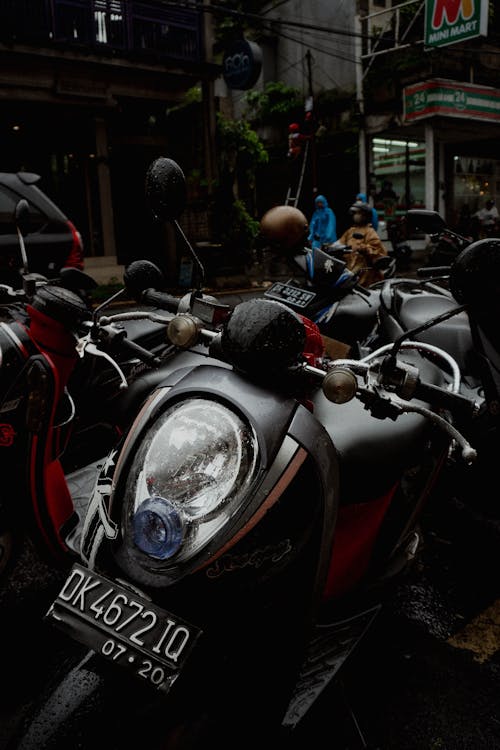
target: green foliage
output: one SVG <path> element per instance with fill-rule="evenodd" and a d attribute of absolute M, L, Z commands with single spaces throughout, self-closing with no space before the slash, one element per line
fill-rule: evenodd
<path fill-rule="evenodd" d="M 233 247 L 244 252 L 251 248 L 254 241 L 258 234 L 260 226 L 259 221 L 253 218 L 245 204 L 242 200 L 236 199 L 229 205 L 224 205 L 224 220 L 220 223 L 218 235 L 220 240 L 224 245 Z"/>
<path fill-rule="evenodd" d="M 252 216 L 255 202 L 256 171 L 269 160 L 269 156 L 258 135 L 246 120 L 230 120 L 217 112 L 217 146 L 219 173 L 219 183 L 216 191 L 214 209 L 214 226 L 219 240 L 225 245 L 234 246 L 239 251 L 245 254 L 249 251 L 258 232 L 259 224 Z"/>
<path fill-rule="evenodd" d="M 257 167 L 268 162 L 268 153 L 258 135 L 246 120 L 231 120 L 224 117 L 221 113 L 217 113 L 217 140 L 219 159 L 219 168 L 222 174 L 226 173 L 237 173 L 244 177 L 252 187 L 255 182 L 255 175 Z"/>
<path fill-rule="evenodd" d="M 186 91 L 183 98 L 181 102 L 172 107 L 169 107 L 168 112 L 169 116 L 175 112 L 181 112 L 202 103 L 202 91 L 201 86 L 197 85 Z"/>
<path fill-rule="evenodd" d="M 250 90 L 245 96 L 247 107 L 246 115 L 251 122 L 257 125 L 267 124 L 272 125 L 283 125 L 300 113 L 303 108 L 303 100 L 300 91 L 281 82 L 268 82 L 262 91 Z"/>

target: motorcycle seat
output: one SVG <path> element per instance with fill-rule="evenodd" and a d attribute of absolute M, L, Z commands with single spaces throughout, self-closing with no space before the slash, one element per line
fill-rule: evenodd
<path fill-rule="evenodd" d="M 420 333 L 413 335 L 412 339 L 434 345 L 443 349 L 455 359 L 462 373 L 469 373 L 473 368 L 473 354 L 474 350 L 468 316 L 464 311 L 449 319 L 441 322 Z M 407 294 L 400 309 L 400 321 L 404 330 L 408 330 L 422 325 L 431 319 L 457 307 L 458 303 L 452 298 L 436 294 L 424 292 L 418 294 Z"/>

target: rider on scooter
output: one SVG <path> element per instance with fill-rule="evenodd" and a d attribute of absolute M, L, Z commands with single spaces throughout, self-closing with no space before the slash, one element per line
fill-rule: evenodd
<path fill-rule="evenodd" d="M 352 217 L 352 226 L 346 230 L 338 240 L 338 245 L 344 245 L 349 246 L 349 250 L 345 252 L 343 259 L 346 263 L 348 269 L 354 273 L 359 273 L 358 283 L 365 287 L 382 280 L 384 276 L 382 271 L 374 267 L 374 261 L 378 258 L 388 255 L 388 251 L 371 225 L 372 209 L 367 203 L 356 202 L 350 207 L 349 211 Z M 336 249 L 334 244 L 331 249 Z"/>

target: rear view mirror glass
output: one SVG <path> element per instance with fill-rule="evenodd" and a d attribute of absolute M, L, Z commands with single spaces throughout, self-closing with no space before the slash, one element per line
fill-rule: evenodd
<path fill-rule="evenodd" d="M 406 225 L 408 234 L 427 234 L 431 235 L 440 233 L 446 226 L 445 222 L 437 212 L 431 210 L 419 209 L 409 209 L 406 215 Z"/>
<path fill-rule="evenodd" d="M 187 190 L 185 176 L 179 165 L 171 159 L 164 157 L 159 157 L 150 166 L 147 171 L 145 186 L 146 198 L 155 219 L 163 221 L 174 221 L 178 219 L 184 210 L 187 198 Z"/>

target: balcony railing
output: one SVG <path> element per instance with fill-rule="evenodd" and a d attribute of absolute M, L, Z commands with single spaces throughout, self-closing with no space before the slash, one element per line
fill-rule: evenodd
<path fill-rule="evenodd" d="M 191 62 L 201 62 L 203 58 L 201 19 L 201 12 L 168 7 L 161 2 L 135 2 L 131 0 L 0 0 L 0 41 L 56 44 L 96 51 L 107 50 L 121 52 L 125 55 L 138 54 L 153 55 L 157 58 Z"/>

